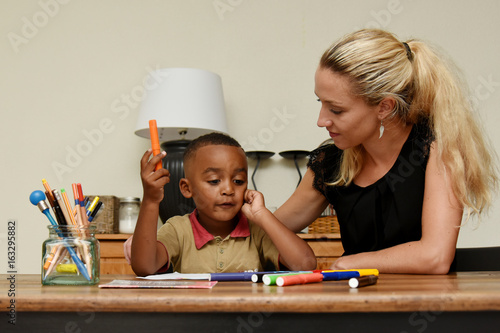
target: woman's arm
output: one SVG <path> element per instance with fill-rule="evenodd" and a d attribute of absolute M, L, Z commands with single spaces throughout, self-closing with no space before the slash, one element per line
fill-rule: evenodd
<path fill-rule="evenodd" d="M 302 180 L 297 188 L 290 198 L 280 207 L 276 211 L 274 214 L 278 220 L 282 222 L 289 229 L 295 232 L 299 232 L 314 221 L 325 209 L 328 205 L 328 202 L 324 196 L 313 187 L 314 173 L 308 168 Z"/>
<path fill-rule="evenodd" d="M 463 212 L 463 209 L 453 193 L 448 175 L 436 158 L 437 153 L 432 145 L 426 171 L 422 218 L 422 236 L 420 240 L 406 243 L 382 250 L 341 257 L 333 264 L 332 269 L 378 268 L 380 272 L 389 273 L 441 274 L 447 274 L 454 258 L 456 245 Z"/>

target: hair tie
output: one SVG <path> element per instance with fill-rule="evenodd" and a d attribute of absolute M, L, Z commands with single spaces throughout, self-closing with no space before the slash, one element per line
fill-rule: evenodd
<path fill-rule="evenodd" d="M 408 59 L 411 61 L 413 60 L 413 55 L 409 45 L 405 42 L 403 42 L 404 47 L 405 47 Z"/>

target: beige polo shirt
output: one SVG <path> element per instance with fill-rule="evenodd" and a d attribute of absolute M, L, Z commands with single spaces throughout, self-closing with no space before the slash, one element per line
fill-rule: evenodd
<path fill-rule="evenodd" d="M 262 271 L 279 269 L 279 253 L 269 237 L 262 229 L 252 222 L 247 220 L 245 216 L 240 212 L 237 226 L 226 238 L 214 237 L 197 221 L 196 210 L 192 213 L 181 216 L 176 216 L 171 218 L 158 230 L 157 239 L 166 249 L 169 257 L 169 261 L 173 266 L 173 271 L 184 273 L 202 273 L 239 272 L 253 270 Z"/>

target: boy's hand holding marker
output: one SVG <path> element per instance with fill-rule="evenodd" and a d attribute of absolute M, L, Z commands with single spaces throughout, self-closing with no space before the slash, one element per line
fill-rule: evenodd
<path fill-rule="evenodd" d="M 158 155 L 154 156 L 150 159 L 152 152 L 151 148 L 146 151 L 141 160 L 141 180 L 143 185 L 144 193 L 143 201 L 149 201 L 159 203 L 162 201 L 164 194 L 164 185 L 170 182 L 170 174 L 168 170 L 162 168 L 155 171 L 155 167 L 159 162 L 161 165 L 161 159 L 166 156 L 166 152 L 162 152 Z"/>
<path fill-rule="evenodd" d="M 162 201 L 164 194 L 164 185 L 170 182 L 170 172 L 162 167 L 162 159 L 166 156 L 166 152 L 160 149 L 159 139 L 156 120 L 150 120 L 149 125 L 151 141 L 151 148 L 146 151 L 141 160 L 141 179 L 143 184 L 144 194 L 143 201 L 149 201 L 157 203 Z"/>

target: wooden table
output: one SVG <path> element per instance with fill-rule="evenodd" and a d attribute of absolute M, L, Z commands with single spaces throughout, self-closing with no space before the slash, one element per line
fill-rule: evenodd
<path fill-rule="evenodd" d="M 500 272 L 466 272 L 437 276 L 382 274 L 376 285 L 351 290 L 344 281 L 332 281 L 305 285 L 281 287 L 243 282 L 220 282 L 211 289 L 101 289 L 97 286 L 41 286 L 39 275 L 15 275 L 15 297 L 9 296 L 8 291 L 11 287 L 8 275 L 0 275 L 0 312 L 6 312 L 13 299 L 15 304 L 16 327 L 7 323 L 8 317 L 5 313 L 0 321 L 0 330 L 16 328 L 20 331 L 55 332 L 152 332 L 161 329 L 172 332 L 250 332 L 273 331 L 305 332 L 320 329 L 342 332 L 472 332 L 483 331 L 490 332 L 492 328 L 500 326 Z M 115 279 L 135 279 L 130 275 L 107 275 L 101 277 L 101 284 Z"/>

